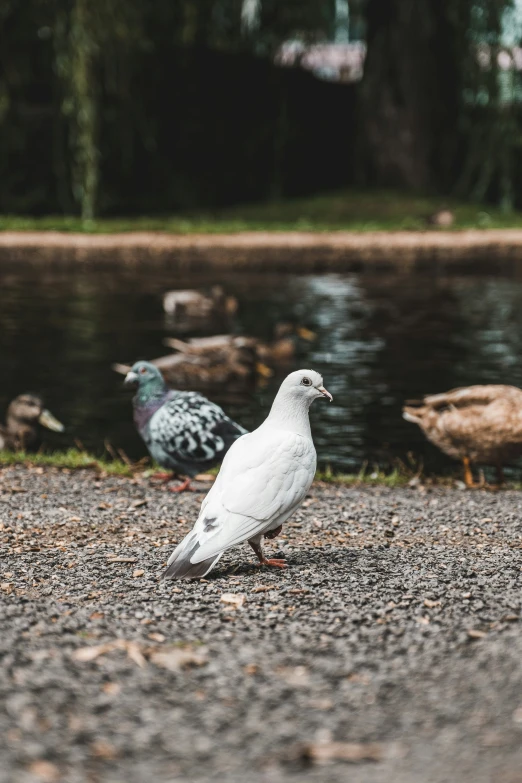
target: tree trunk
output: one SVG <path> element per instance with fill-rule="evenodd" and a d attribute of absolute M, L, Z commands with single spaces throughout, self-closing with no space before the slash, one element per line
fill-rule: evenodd
<path fill-rule="evenodd" d="M 71 22 L 71 43 L 72 47 L 71 80 L 76 125 L 75 142 L 75 195 L 80 203 L 82 219 L 87 222 L 93 220 L 96 214 L 99 179 L 99 152 L 97 144 L 98 110 L 97 81 L 95 72 L 96 56 L 98 48 L 93 29 L 92 11 L 90 7 L 90 0 L 76 0 Z"/>
<path fill-rule="evenodd" d="M 438 183 L 451 168 L 453 150 L 447 145 L 451 130 L 455 134 L 459 102 L 460 64 L 457 44 L 460 27 L 458 16 L 466 4 L 465 0 L 368 0 L 366 10 L 368 50 L 363 81 L 361 85 L 360 168 L 363 180 L 369 184 L 406 187 L 423 191 Z"/>

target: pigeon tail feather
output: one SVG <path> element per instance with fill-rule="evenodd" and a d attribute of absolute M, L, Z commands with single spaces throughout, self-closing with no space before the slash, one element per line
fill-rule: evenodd
<path fill-rule="evenodd" d="M 169 559 L 167 567 L 163 575 L 163 579 L 183 579 L 202 578 L 210 571 L 222 556 L 223 551 L 200 562 L 192 563 L 191 559 L 200 547 L 196 534 L 192 532 L 179 544 Z"/>

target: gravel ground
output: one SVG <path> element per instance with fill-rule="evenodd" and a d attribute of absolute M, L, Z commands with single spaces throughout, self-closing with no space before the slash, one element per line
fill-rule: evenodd
<path fill-rule="evenodd" d="M 194 521 L 202 493 L 175 495 L 145 480 L 97 477 L 94 473 L 11 468 L 0 471 L 0 614 L 2 618 L 0 692 L 0 783 L 77 782 L 209 781 L 427 783 L 442 781 L 516 783 L 522 781 L 522 644 L 520 619 L 522 572 L 522 493 L 502 492 L 314 486 L 303 507 L 266 550 L 285 553 L 290 566 L 285 572 L 256 568 L 250 548 L 242 546 L 225 555 L 209 580 L 164 584 L 158 579 L 171 549 Z"/>

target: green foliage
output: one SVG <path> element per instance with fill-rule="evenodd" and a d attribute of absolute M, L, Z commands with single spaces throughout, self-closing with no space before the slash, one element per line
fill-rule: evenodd
<path fill-rule="evenodd" d="M 373 186 L 402 184 L 420 190 L 432 187 L 480 202 L 495 200 L 506 211 L 512 207 L 520 190 L 521 115 L 513 97 L 522 91 L 517 72 L 498 70 L 497 55 L 504 45 L 503 21 L 514 0 L 350 0 L 351 13 L 359 28 L 367 30 L 369 47 L 365 77 L 360 88 L 316 83 L 294 73 L 282 73 L 270 65 L 275 51 L 283 40 L 325 41 L 332 37 L 336 3 L 305 0 L 83 0 L 0 0 L 0 32 L 2 36 L 2 78 L 0 82 L 0 209 L 21 213 L 57 211 L 80 215 L 87 230 L 98 215 L 173 208 L 293 194 L 360 182 Z M 490 66 L 480 65 L 476 54 L 484 44 L 490 49 Z"/>
<path fill-rule="evenodd" d="M 60 82 L 63 115 L 68 120 L 69 142 L 71 153 L 72 193 L 81 210 L 82 222 L 88 225 L 94 218 L 98 210 L 98 193 L 100 182 L 100 97 L 103 89 L 110 90 L 111 85 L 118 87 L 116 74 L 118 65 L 125 67 L 122 61 L 122 52 L 129 53 L 141 42 L 139 4 L 120 0 L 106 0 L 100 3 L 89 0 L 74 0 L 73 5 L 59 3 L 54 23 L 55 55 L 55 70 Z"/>
<path fill-rule="evenodd" d="M 111 233 L 141 231 L 163 231 L 174 234 L 221 233 L 233 233 L 243 231 L 334 231 L 343 230 L 369 232 L 379 230 L 424 230 L 428 229 L 427 218 L 442 207 L 452 210 L 456 220 L 450 230 L 501 228 L 522 228 L 522 213 L 513 211 L 507 214 L 498 208 L 483 208 L 467 202 L 428 196 L 419 196 L 393 191 L 349 190 L 307 198 L 281 200 L 205 212 L 189 212 L 174 216 L 107 219 L 96 219 L 85 225 L 80 219 L 56 216 L 33 218 L 6 215 L 0 217 L 0 231 L 58 230 L 66 232 Z"/>
<path fill-rule="evenodd" d="M 488 196 L 493 196 L 504 212 L 510 212 L 514 205 L 515 175 L 515 157 L 522 144 L 522 133 L 518 94 L 520 90 L 520 73 L 515 70 L 503 70 L 499 65 L 499 56 L 505 55 L 510 56 L 505 46 L 505 24 L 513 7 L 513 0 L 477 0 L 470 5 L 466 29 L 466 43 L 461 60 L 462 76 L 462 98 L 460 114 L 460 123 L 466 142 L 466 150 L 455 189 L 456 194 L 470 196 L 475 202 L 484 202 Z"/>

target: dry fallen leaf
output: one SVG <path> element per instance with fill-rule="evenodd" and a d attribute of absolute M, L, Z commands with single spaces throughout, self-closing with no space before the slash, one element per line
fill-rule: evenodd
<path fill-rule="evenodd" d="M 150 661 L 157 666 L 173 672 L 179 671 L 183 668 L 190 666 L 201 666 L 207 663 L 208 657 L 204 649 L 199 650 L 195 650 L 191 648 L 174 648 L 167 650 L 153 651 L 150 655 Z"/>
<path fill-rule="evenodd" d="M 142 569 L 135 569 L 133 573 L 133 578 L 138 578 L 144 575 L 144 570 Z"/>
<path fill-rule="evenodd" d="M 116 650 L 122 650 L 126 652 L 129 658 L 143 669 L 147 664 L 147 658 L 155 665 L 171 671 L 177 671 L 189 665 L 201 666 L 207 663 L 208 657 L 206 649 L 202 648 L 196 650 L 188 647 L 182 648 L 177 647 L 168 649 L 160 649 L 148 647 L 135 641 L 118 639 L 107 643 L 78 649 L 73 654 L 74 660 L 85 663 L 93 661 Z M 151 634 L 158 642 L 162 634 Z"/>
<path fill-rule="evenodd" d="M 250 592 L 255 593 L 265 592 L 277 589 L 276 585 L 269 585 L 267 586 L 260 586 L 256 587 Z"/>
<path fill-rule="evenodd" d="M 166 637 L 163 634 L 154 632 L 148 635 L 148 638 L 159 643 L 160 643 L 164 642 Z"/>
<path fill-rule="evenodd" d="M 424 606 L 428 608 L 432 608 L 439 607 L 441 604 L 440 600 L 435 600 L 425 599 L 424 602 Z"/>
<path fill-rule="evenodd" d="M 277 675 L 280 677 L 289 685 L 296 688 L 304 688 L 308 687 L 310 680 L 309 670 L 304 666 L 297 666 L 295 667 L 278 667 L 276 670 Z"/>
<path fill-rule="evenodd" d="M 244 594 L 225 593 L 220 597 L 220 602 L 227 604 L 236 609 L 242 608 L 246 598 Z"/>
<path fill-rule="evenodd" d="M 134 662 L 143 669 L 146 665 L 146 661 L 143 655 L 137 642 L 127 642 L 126 647 L 127 653 L 130 659 L 134 661 Z"/>
<path fill-rule="evenodd" d="M 106 643 L 106 644 L 90 646 L 77 649 L 73 652 L 72 657 L 79 662 L 90 662 L 96 660 L 97 658 L 110 652 L 117 648 L 114 643 Z"/>
<path fill-rule="evenodd" d="M 98 758 L 110 760 L 116 759 L 119 754 L 117 749 L 111 744 L 104 740 L 97 740 L 91 744 L 91 749 L 92 755 Z"/>
<path fill-rule="evenodd" d="M 96 611 L 92 613 L 89 618 L 91 620 L 103 619 L 105 615 L 104 614 L 103 612 Z"/>
<path fill-rule="evenodd" d="M 53 764 L 44 760 L 37 760 L 32 762 L 29 768 L 30 773 L 41 781 L 45 781 L 45 783 L 53 783 L 60 779 L 60 773 L 57 767 Z"/>
<path fill-rule="evenodd" d="M 121 687 L 118 683 L 114 682 L 107 682 L 102 686 L 102 690 L 107 694 L 112 695 L 117 695 L 121 691 Z"/>
<path fill-rule="evenodd" d="M 12 583 L 1 583 L 0 585 L 0 589 L 4 592 L 8 594 L 12 594 L 14 587 Z"/>
<path fill-rule="evenodd" d="M 467 633 L 470 638 L 476 640 L 481 639 L 487 636 L 487 633 L 484 631 L 473 629 L 468 629 Z"/>
<path fill-rule="evenodd" d="M 318 763 L 327 763 L 331 761 L 344 761 L 354 763 L 365 761 L 380 761 L 385 754 L 383 745 L 376 743 L 358 743 L 329 742 L 325 743 L 313 743 L 305 747 L 305 755 L 312 760 Z"/>
<path fill-rule="evenodd" d="M 482 735 L 481 740 L 481 745 L 484 747 L 501 747 L 508 744 L 508 738 L 504 735 L 499 732 L 495 731 L 487 731 Z"/>
<path fill-rule="evenodd" d="M 135 563 L 137 559 L 138 558 L 128 557 L 115 557 L 109 556 L 108 562 L 112 564 L 113 563 Z"/>
<path fill-rule="evenodd" d="M 83 663 L 93 661 L 100 657 L 116 650 L 122 650 L 126 651 L 129 658 L 142 668 L 146 666 L 146 661 L 140 650 L 138 643 L 119 639 L 104 644 L 80 648 L 74 652 L 72 657 L 76 660 Z"/>

